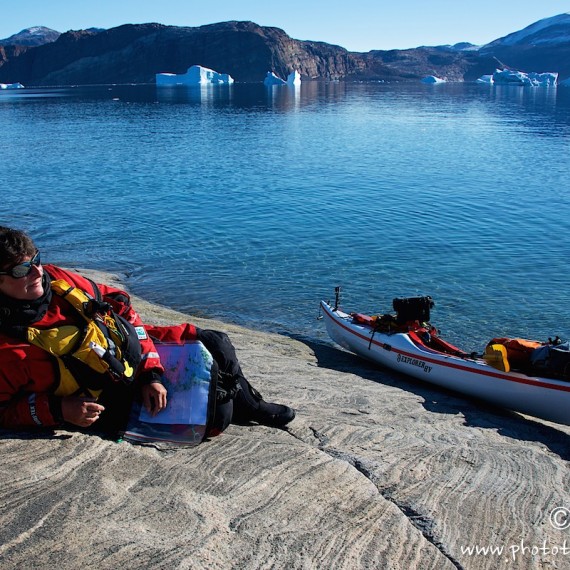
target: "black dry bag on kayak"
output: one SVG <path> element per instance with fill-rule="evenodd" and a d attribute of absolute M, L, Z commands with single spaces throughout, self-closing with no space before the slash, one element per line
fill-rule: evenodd
<path fill-rule="evenodd" d="M 538 374 L 548 377 L 552 377 L 561 378 L 566 380 L 570 380 L 570 342 L 555 344 L 547 344 L 537 348 L 532 351 L 530 358 L 533 370 Z"/>
<path fill-rule="evenodd" d="M 430 309 L 434 307 L 434 302 L 430 296 L 425 296 L 421 297 L 401 298 L 393 299 L 393 307 L 397 314 L 397 324 L 402 325 L 410 321 L 429 322 L 430 316 Z"/>

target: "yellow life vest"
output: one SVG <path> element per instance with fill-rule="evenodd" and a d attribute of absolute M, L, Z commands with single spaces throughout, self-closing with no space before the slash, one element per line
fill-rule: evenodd
<path fill-rule="evenodd" d="M 46 351 L 56 358 L 59 370 L 59 382 L 54 395 L 63 396 L 84 393 L 97 398 L 102 391 L 101 383 L 107 377 L 129 383 L 133 381 L 137 366 L 140 362 L 141 347 L 133 326 L 111 310 L 109 305 L 92 298 L 79 288 L 72 286 L 63 279 L 51 281 L 52 291 L 68 301 L 83 319 L 84 327 L 65 325 L 44 330 L 33 327 L 27 328 L 27 341 Z"/>

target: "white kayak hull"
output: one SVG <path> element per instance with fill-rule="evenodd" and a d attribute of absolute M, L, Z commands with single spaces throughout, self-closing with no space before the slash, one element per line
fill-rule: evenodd
<path fill-rule="evenodd" d="M 494 368 L 482 359 L 461 357 L 436 351 L 416 344 L 407 333 L 384 333 L 373 330 L 370 326 L 353 322 L 352 317 L 339 309 L 335 310 L 323 300 L 321 305 L 328 334 L 334 342 L 353 353 L 392 369 L 429 383 L 449 389 L 490 403 L 497 406 L 561 424 L 570 425 L 570 383 L 563 380 L 530 376 L 516 372 L 503 372 Z"/>

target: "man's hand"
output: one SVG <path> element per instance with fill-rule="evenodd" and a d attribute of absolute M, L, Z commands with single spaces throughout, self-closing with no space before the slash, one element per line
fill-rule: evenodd
<path fill-rule="evenodd" d="M 160 382 L 154 382 L 143 386 L 141 388 L 143 403 L 148 413 L 154 417 L 161 411 L 166 408 L 167 402 L 167 390 Z"/>
<path fill-rule="evenodd" d="M 73 396 L 62 397 L 61 409 L 63 418 L 66 422 L 82 427 L 88 427 L 98 420 L 100 415 L 106 409 L 101 405 L 96 403 L 94 398 L 77 397 Z"/>

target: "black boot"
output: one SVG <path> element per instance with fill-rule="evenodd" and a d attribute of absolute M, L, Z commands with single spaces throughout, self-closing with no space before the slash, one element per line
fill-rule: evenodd
<path fill-rule="evenodd" d="M 233 423 L 248 423 L 252 421 L 265 425 L 281 427 L 292 421 L 295 416 L 295 411 L 286 406 L 278 404 L 265 402 L 259 393 L 249 383 L 243 374 L 233 346 L 227 334 L 217 331 L 197 328 L 198 337 L 212 355 L 218 366 L 220 371 L 226 379 L 230 378 L 239 384 L 239 389 L 233 400 Z"/>
<path fill-rule="evenodd" d="M 234 406 L 233 423 L 248 423 L 252 421 L 264 425 L 276 427 L 283 427 L 294 419 L 295 415 L 295 411 L 287 406 L 279 404 L 265 402 L 259 392 L 252 387 L 242 374 L 237 378 L 241 388 L 235 397 L 234 402 Z"/>

